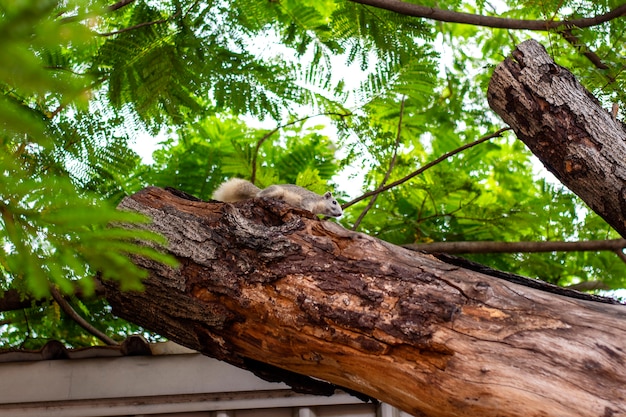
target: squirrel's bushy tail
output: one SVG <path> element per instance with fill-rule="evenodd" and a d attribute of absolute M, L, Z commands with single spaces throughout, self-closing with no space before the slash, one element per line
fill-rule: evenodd
<path fill-rule="evenodd" d="M 221 184 L 214 192 L 212 198 L 219 201 L 226 202 L 235 202 L 253 198 L 262 190 L 249 181 L 237 178 L 233 178 Z"/>

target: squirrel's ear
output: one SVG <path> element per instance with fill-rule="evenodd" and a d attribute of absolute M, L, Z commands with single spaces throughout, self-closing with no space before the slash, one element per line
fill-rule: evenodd
<path fill-rule="evenodd" d="M 332 199 L 332 195 L 330 191 L 328 191 L 324 194 L 324 198 L 327 199 Z"/>

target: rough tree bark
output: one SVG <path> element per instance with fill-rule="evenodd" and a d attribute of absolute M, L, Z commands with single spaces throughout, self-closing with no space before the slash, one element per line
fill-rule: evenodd
<path fill-rule="evenodd" d="M 492 76 L 488 89 L 488 100 L 490 105 L 513 129 L 516 134 L 557 178 L 584 201 L 624 237 L 626 233 L 626 130 L 621 122 L 614 119 L 608 111 L 602 107 L 598 100 L 583 87 L 568 70 L 555 64 L 542 45 L 530 39 L 520 44 L 510 57 L 498 65 Z"/>
<path fill-rule="evenodd" d="M 107 297 L 117 314 L 191 348 L 271 378 L 295 380 L 290 372 L 280 374 L 278 368 L 324 380 L 388 402 L 416 416 L 626 416 L 626 307 L 599 303 L 551 294 L 447 263 L 425 254 L 416 253 L 318 219 L 308 212 L 293 209 L 280 202 L 260 199 L 234 204 L 194 201 L 159 188 L 148 188 L 122 201 L 121 208 L 144 213 L 154 219 L 150 227 L 169 238 L 168 250 L 181 261 L 176 270 L 139 258 L 135 261 L 150 272 L 143 293 L 120 292 L 114 284 L 106 283 Z M 308 381 L 295 381 L 303 387 Z"/>

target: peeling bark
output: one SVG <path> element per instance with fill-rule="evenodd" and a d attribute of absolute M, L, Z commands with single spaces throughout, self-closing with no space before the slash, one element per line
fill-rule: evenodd
<path fill-rule="evenodd" d="M 613 119 L 609 111 L 603 108 L 597 99 L 582 86 L 568 70 L 557 65 L 538 42 L 531 40 L 520 44 L 510 57 L 506 59 L 495 69 L 488 88 L 488 98 L 490 106 L 505 122 L 511 126 L 516 134 L 554 175 L 622 235 L 626 237 L 626 145 L 626 130 L 621 122 Z"/>
<path fill-rule="evenodd" d="M 601 304 L 543 292 L 438 260 L 432 256 L 409 251 L 328 222 L 277 201 L 258 199 L 232 204 L 191 201 L 159 188 L 148 188 L 124 200 L 120 207 L 146 214 L 154 220 L 148 227 L 168 237 L 168 251 L 180 260 L 180 266 L 174 269 L 137 257 L 136 262 L 150 272 L 143 293 L 122 292 L 112 283 L 106 282 L 107 297 L 116 314 L 195 350 L 269 377 L 283 378 L 278 369 L 287 371 L 284 377 L 306 386 L 305 374 L 382 400 L 417 416 L 626 416 L 626 311 L 625 306 Z"/>

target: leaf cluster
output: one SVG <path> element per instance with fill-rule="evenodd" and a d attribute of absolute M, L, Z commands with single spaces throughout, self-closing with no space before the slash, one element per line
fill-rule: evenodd
<path fill-rule="evenodd" d="M 84 25 L 69 21 L 63 22 L 58 16 L 67 12 L 80 13 L 85 5 L 80 2 L 64 2 L 62 10 L 56 1 L 26 2 L 1 4 L 0 30 L 3 34 L 0 44 L 9 64 L 0 68 L 0 127 L 0 172 L 0 291 L 17 290 L 26 298 L 35 300 L 48 298 L 50 285 L 57 287 L 66 295 L 78 291 L 86 296 L 94 293 L 96 277 L 118 281 L 123 288 L 139 290 L 146 273 L 132 262 L 128 255 L 142 256 L 172 264 L 172 260 L 155 248 L 165 243 L 160 236 L 142 229 L 129 230 L 129 226 L 147 222 L 143 216 L 115 210 L 114 200 L 106 201 L 102 196 L 119 194 L 120 183 L 112 176 L 122 174 L 116 170 L 126 165 L 126 172 L 134 168 L 138 159 L 119 138 L 110 135 L 112 127 L 93 117 L 97 112 L 88 112 L 89 89 L 93 78 L 82 71 L 85 67 L 79 58 L 89 56 L 93 36 Z M 34 320 L 30 325 L 32 332 L 41 335 L 51 322 Z M 8 312 L 4 319 L 16 323 Z"/>
<path fill-rule="evenodd" d="M 154 155 L 155 163 L 149 167 L 145 167 L 139 177 L 147 183 L 162 186 L 172 186 L 203 199 L 209 199 L 212 193 L 224 180 L 234 177 L 252 179 L 253 173 L 257 172 L 255 182 L 262 188 L 277 183 L 293 183 L 319 190 L 326 189 L 326 183 L 337 173 L 339 166 L 334 155 L 335 147 L 329 138 L 321 134 L 314 128 L 308 128 L 299 123 L 286 127 L 280 131 L 250 128 L 236 118 L 225 116 L 212 116 L 177 131 L 178 140 L 169 140 Z"/>

